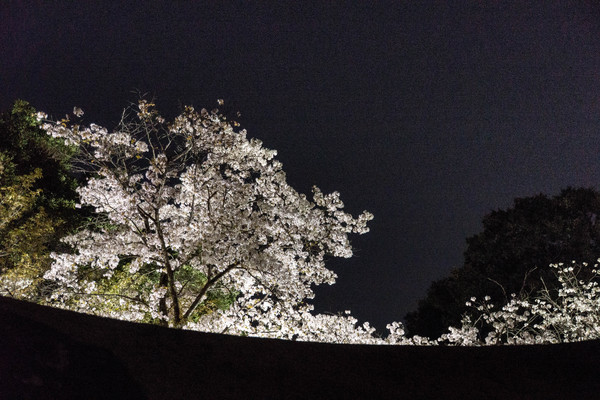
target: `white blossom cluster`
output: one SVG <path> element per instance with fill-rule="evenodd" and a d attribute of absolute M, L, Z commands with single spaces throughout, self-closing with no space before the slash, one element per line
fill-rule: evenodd
<path fill-rule="evenodd" d="M 549 265 L 555 270 L 560 286 L 555 292 L 545 287 L 533 297 L 520 299 L 514 294 L 509 302 L 499 310 L 494 310 L 487 295 L 480 304 L 474 297 L 467 305 L 474 306 L 481 315 L 474 322 L 470 316 L 463 317 L 461 328 L 450 328 L 450 332 L 442 336 L 438 342 L 456 345 L 538 344 L 561 343 L 596 339 L 600 339 L 600 289 L 597 282 L 600 276 L 597 263 L 591 270 L 586 262 L 578 265 L 574 260 L 571 265 L 566 266 L 562 263 Z M 578 276 L 587 275 L 583 279 Z M 485 338 L 480 337 L 485 333 Z"/>
<path fill-rule="evenodd" d="M 162 320 L 170 325 L 207 331 L 306 340 L 361 342 L 373 340 L 374 329 L 366 325 L 355 328 L 356 320 L 349 316 L 311 315 L 312 308 L 304 302 L 314 297 L 311 285 L 335 282 L 336 274 L 325 266 L 325 256 L 352 257 L 348 234 L 368 232 L 367 222 L 374 217 L 366 211 L 356 218 L 345 212 L 338 193 L 324 194 L 314 186 L 312 201 L 288 185 L 280 162 L 275 159 L 276 151 L 263 148 L 260 140 L 247 138 L 244 130 L 236 132 L 218 111 L 196 111 L 190 106 L 169 125 L 152 108 L 152 104 L 141 101 L 137 121 L 124 123 L 114 132 L 93 124 L 88 127 L 48 121 L 42 125 L 49 135 L 80 146 L 95 174 L 79 191 L 81 205 L 91 206 L 105 218 L 103 223 L 62 239 L 74 249 L 71 253 L 52 254 L 53 263 L 45 278 L 55 281 L 58 287 L 49 302 L 70 309 L 135 321 Z M 231 306 L 198 312 L 215 291 L 237 294 Z"/>

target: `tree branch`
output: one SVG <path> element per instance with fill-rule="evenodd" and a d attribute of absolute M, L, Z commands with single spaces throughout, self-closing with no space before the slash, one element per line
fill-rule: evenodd
<path fill-rule="evenodd" d="M 239 262 L 235 262 L 208 280 L 194 300 L 193 302 L 183 316 L 182 320 L 185 321 L 197 307 L 208 290 L 212 286 L 225 275 L 231 270 L 235 268 L 239 265 Z"/>

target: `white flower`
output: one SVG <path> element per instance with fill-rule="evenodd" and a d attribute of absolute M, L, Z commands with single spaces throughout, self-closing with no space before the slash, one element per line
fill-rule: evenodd
<path fill-rule="evenodd" d="M 260 141 L 247 139 L 245 131 L 237 132 L 216 112 L 196 112 L 190 106 L 165 129 L 151 103 L 142 101 L 138 104 L 140 121 L 125 123 L 113 132 L 94 124 L 72 130 L 62 124 L 43 124 L 48 134 L 80 146 L 84 154 L 88 154 L 96 172 L 78 191 L 81 205 L 90 206 L 107 218 L 99 228 L 79 231 L 63 240 L 75 248 L 73 254 L 53 254 L 54 264 L 45 277 L 56 281 L 65 305 L 81 311 L 133 320 L 160 319 L 172 325 L 212 331 L 304 340 L 334 341 L 350 343 L 385 343 L 373 335 L 374 329 L 367 323 L 360 325 L 347 313 L 341 316 L 311 315 L 312 307 L 304 302 L 314 297 L 313 285 L 335 282 L 336 275 L 324 265 L 326 256 L 350 257 L 353 252 L 347 235 L 367 233 L 372 214 L 365 212 L 356 218 L 344 211 L 339 192 L 324 194 L 314 187 L 314 203 L 288 185 L 280 162 L 274 159 L 276 151 L 263 148 Z M 219 295 L 238 293 L 228 310 L 215 307 L 210 299 Z M 393 325 L 395 342 L 402 342 L 399 326 Z M 88 296 L 93 289 L 94 301 Z"/>
<path fill-rule="evenodd" d="M 78 107 L 74 107 L 73 112 L 74 115 L 78 117 L 79 117 L 83 116 L 84 113 L 82 109 Z"/>

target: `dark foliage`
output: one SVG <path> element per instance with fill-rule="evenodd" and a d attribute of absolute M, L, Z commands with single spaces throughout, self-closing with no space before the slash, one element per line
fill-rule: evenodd
<path fill-rule="evenodd" d="M 35 117 L 36 110 L 28 103 L 22 100 L 16 100 L 9 111 L 4 112 L 0 117 L 0 151 L 10 156 L 15 166 L 14 174 L 22 176 L 28 174 L 39 168 L 42 172 L 42 177 L 36 181 L 34 189 L 43 189 L 38 201 L 38 206 L 43 207 L 50 216 L 60 219 L 67 223 L 62 227 L 65 232 L 74 228 L 79 222 L 80 213 L 74 213 L 74 205 L 77 201 L 78 196 L 75 190 L 80 183 L 71 170 L 70 160 L 76 152 L 76 148 L 68 147 L 63 144 L 61 140 L 52 138 L 46 134 Z"/>
<path fill-rule="evenodd" d="M 35 203 L 7 225 L 1 233 L 3 240 L 16 232 L 24 239 L 18 242 L 24 246 L 16 248 L 8 241 L 0 243 L 2 258 L 0 265 L 0 273 L 24 268 L 32 270 L 26 274 L 35 281 L 39 295 L 47 292 L 49 283 L 40 278 L 50 262 L 48 257 L 50 251 L 69 251 L 68 247 L 60 242 L 61 238 L 82 226 L 93 214 L 91 209 L 76 209 L 75 205 L 78 201 L 77 187 L 85 178 L 82 174 L 78 176 L 73 173 L 71 167 L 71 161 L 78 148 L 66 146 L 61 140 L 52 138 L 43 130 L 35 115 L 36 111 L 30 104 L 22 100 L 16 100 L 10 109 L 0 114 L 0 156 L 2 160 L 2 170 L 0 174 L 0 186 L 6 188 L 19 183 L 24 177 L 36 172 L 42 175 L 34 181 L 31 188 L 22 188 L 22 194 L 35 192 Z M 23 256 L 31 258 L 31 263 L 21 261 Z M 11 196 L 5 196 L 5 200 Z"/>
<path fill-rule="evenodd" d="M 447 331 L 448 326 L 460 326 L 461 315 L 469 310 L 464 303 L 471 297 L 481 298 L 487 295 L 492 296 L 492 301 L 497 307 L 505 304 L 512 293 L 528 295 L 541 287 L 540 277 L 551 287 L 556 287 L 557 281 L 547 266 L 552 263 L 576 261 L 593 263 L 600 255 L 600 212 L 600 194 L 593 189 L 577 188 L 567 188 L 551 199 L 544 195 L 516 199 L 512 209 L 494 211 L 483 218 L 483 232 L 467 239 L 468 247 L 464 254 L 464 265 L 452 271 L 450 276 L 433 283 L 429 289 L 426 297 L 419 302 L 418 309 L 406 315 L 406 327 L 409 334 L 415 334 L 436 338 Z"/>

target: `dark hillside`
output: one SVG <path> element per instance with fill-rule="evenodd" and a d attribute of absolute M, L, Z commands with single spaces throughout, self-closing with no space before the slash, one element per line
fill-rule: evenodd
<path fill-rule="evenodd" d="M 545 346 L 476 348 L 335 345 L 246 338 L 176 330 L 93 317 L 0 297 L 0 399 L 352 399 L 599 399 L 600 342 Z"/>

